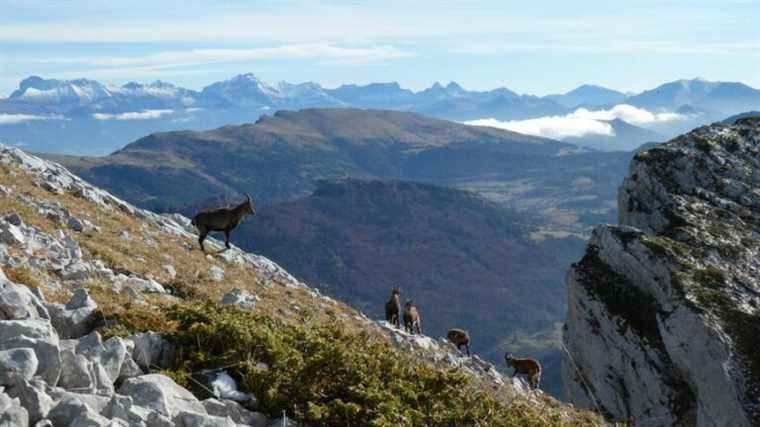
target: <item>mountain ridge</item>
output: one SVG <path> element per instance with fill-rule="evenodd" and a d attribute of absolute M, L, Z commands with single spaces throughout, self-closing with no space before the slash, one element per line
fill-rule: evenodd
<path fill-rule="evenodd" d="M 120 86 L 108 85 L 89 79 L 59 80 L 32 76 L 21 81 L 17 90 L 13 91 L 4 103 L 31 101 L 40 103 L 45 100 L 78 100 L 81 105 L 109 98 L 128 103 L 126 106 L 111 105 L 109 112 L 120 111 L 141 106 L 129 102 L 124 92 L 140 88 L 155 89 L 164 88 L 164 102 L 171 98 L 184 98 L 175 107 L 194 105 L 209 107 L 303 108 L 333 106 L 373 108 L 389 108 L 427 113 L 442 110 L 441 101 L 467 100 L 475 110 L 469 112 L 452 110 L 448 113 L 460 120 L 471 119 L 468 115 L 477 114 L 477 109 L 487 109 L 489 102 L 511 102 L 528 109 L 520 115 L 536 117 L 538 113 L 527 113 L 532 108 L 539 108 L 541 115 L 561 114 L 579 107 L 604 107 L 621 103 L 629 103 L 635 106 L 659 110 L 665 107 L 674 110 L 684 105 L 713 109 L 726 103 L 732 97 L 746 98 L 740 102 L 756 104 L 760 91 L 739 82 L 712 82 L 700 79 L 671 81 L 652 89 L 630 96 L 618 91 L 594 85 L 584 84 L 563 94 L 542 96 L 521 95 L 504 87 L 483 91 L 466 90 L 454 81 L 445 86 L 437 82 L 427 88 L 417 91 L 402 88 L 397 82 L 372 83 L 364 85 L 346 84 L 333 88 L 325 88 L 314 82 L 268 84 L 251 73 L 235 75 L 230 79 L 212 83 L 198 91 L 175 86 L 170 83 L 158 81 L 148 84 L 130 82 Z M 496 109 L 496 119 L 520 119 L 519 115 L 500 114 Z M 90 110 L 101 110 L 110 106 L 96 104 Z M 500 108 L 506 109 L 513 108 L 507 103 Z M 744 103 L 740 109 L 750 109 Z M 710 101 L 710 94 L 717 98 Z"/>
<path fill-rule="evenodd" d="M 225 194 L 231 195 L 249 192 L 263 204 L 308 195 L 314 190 L 314 181 L 326 178 L 397 179 L 430 183 L 480 192 L 489 198 L 522 210 L 529 209 L 553 217 L 563 212 L 562 203 L 570 203 L 573 211 L 600 214 L 610 212 L 607 198 L 613 198 L 618 165 L 623 165 L 630 155 L 626 152 L 603 153 L 578 148 L 574 145 L 493 128 L 469 126 L 410 113 L 385 110 L 330 109 L 310 109 L 297 112 L 283 111 L 263 118 L 254 124 L 223 127 L 212 131 L 159 133 L 144 137 L 107 157 L 51 156 L 91 181 L 114 190 L 132 202 L 160 210 Z M 577 231 L 590 224 L 590 217 L 575 218 Z M 573 186 L 573 181 L 587 178 L 588 186 Z M 526 162 L 534 167 L 525 169 Z"/>

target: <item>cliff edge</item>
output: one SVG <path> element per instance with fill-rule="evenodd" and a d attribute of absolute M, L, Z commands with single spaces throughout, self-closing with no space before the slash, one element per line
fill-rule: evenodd
<path fill-rule="evenodd" d="M 636 155 L 619 192 L 619 226 L 602 225 L 595 227 L 583 258 L 571 267 L 567 277 L 569 305 L 563 340 L 567 352 L 562 364 L 568 398 L 580 407 L 597 408 L 613 421 L 635 421 L 636 425 L 731 426 L 760 425 L 760 359 L 754 347 L 760 342 L 760 118 L 744 118 L 732 125 L 718 124 L 702 127 Z"/>

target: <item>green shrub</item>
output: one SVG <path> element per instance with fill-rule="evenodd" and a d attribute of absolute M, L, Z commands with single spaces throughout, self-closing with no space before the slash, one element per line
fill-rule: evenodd
<path fill-rule="evenodd" d="M 287 325 L 274 319 L 230 306 L 220 307 L 210 303 L 196 302 L 176 305 L 167 313 L 168 318 L 179 322 L 176 331 L 167 337 L 180 347 L 171 374 L 203 398 L 208 392 L 191 375 L 210 369 L 225 367 L 246 391 L 254 393 L 259 400 L 259 409 L 273 417 L 284 411 L 297 420 L 313 425 L 394 426 L 404 425 L 455 426 L 487 425 L 492 426 L 566 424 L 554 408 L 547 408 L 547 402 L 533 408 L 523 399 L 508 405 L 489 389 L 479 388 L 469 376 L 452 369 L 442 369 L 414 360 L 412 356 L 399 352 L 384 340 L 374 338 L 368 334 L 347 332 L 337 324 L 311 324 Z"/>

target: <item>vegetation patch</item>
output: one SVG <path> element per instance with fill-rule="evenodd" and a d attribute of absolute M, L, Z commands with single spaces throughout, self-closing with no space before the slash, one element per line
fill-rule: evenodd
<path fill-rule="evenodd" d="M 299 422 L 321 426 L 344 425 L 387 426 L 410 425 L 446 426 L 457 425 L 522 426 L 541 425 L 599 425 L 600 420 L 587 413 L 579 417 L 563 418 L 557 410 L 544 410 L 549 403 L 531 404 L 521 398 L 507 403 L 490 389 L 476 384 L 472 378 L 456 370 L 435 368 L 395 349 L 386 341 L 361 332 L 348 332 L 336 323 L 310 323 L 308 315 L 301 324 L 286 324 L 271 317 L 232 307 L 219 307 L 211 303 L 195 302 L 176 305 L 168 311 L 168 318 L 179 323 L 178 327 L 167 337 L 180 348 L 170 374 L 202 397 L 208 393 L 193 376 L 211 369 L 227 369 L 246 391 L 254 393 L 259 399 L 259 409 L 271 416 L 280 415 L 284 411 Z"/>
<path fill-rule="evenodd" d="M 661 236 L 642 235 L 640 241 L 655 254 L 658 258 L 673 258 L 673 254 L 681 257 L 686 257 L 691 255 L 691 248 L 687 245 L 667 237 Z"/>
<path fill-rule="evenodd" d="M 631 283 L 627 278 L 617 273 L 606 263 L 599 258 L 597 247 L 589 246 L 586 253 L 580 262 L 575 265 L 576 272 L 580 275 L 583 286 L 593 296 L 603 303 L 611 315 L 619 317 L 620 321 L 619 333 L 624 335 L 627 327 L 631 327 L 650 344 L 661 350 L 664 347 L 657 322 L 657 316 L 660 311 L 654 297 L 644 292 Z"/>
<path fill-rule="evenodd" d="M 715 288 L 722 287 L 726 282 L 726 278 L 724 272 L 719 269 L 712 266 L 708 266 L 708 267 L 695 270 L 693 276 L 696 281 L 702 285 Z"/>
<path fill-rule="evenodd" d="M 756 390 L 760 389 L 760 360 L 757 356 L 757 344 L 760 340 L 760 313 L 747 313 L 737 308 L 737 303 L 722 290 L 701 287 L 696 289 L 695 295 L 699 304 L 718 318 L 721 325 L 731 338 L 736 351 L 741 361 L 746 368 L 746 380 L 747 399 L 753 401 L 757 398 Z"/>

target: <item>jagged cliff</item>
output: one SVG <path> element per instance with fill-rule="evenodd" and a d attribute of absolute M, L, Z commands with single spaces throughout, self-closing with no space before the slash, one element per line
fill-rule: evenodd
<path fill-rule="evenodd" d="M 576 404 L 590 408 L 597 407 L 612 420 L 634 420 L 637 426 L 739 426 L 760 424 L 760 358 L 755 347 L 760 341 L 760 118 L 745 118 L 732 125 L 716 124 L 698 129 L 636 155 L 619 193 L 620 225 L 595 227 L 583 258 L 570 269 L 567 279 L 569 304 L 563 342 L 568 351 L 562 363 L 567 395 Z"/>

